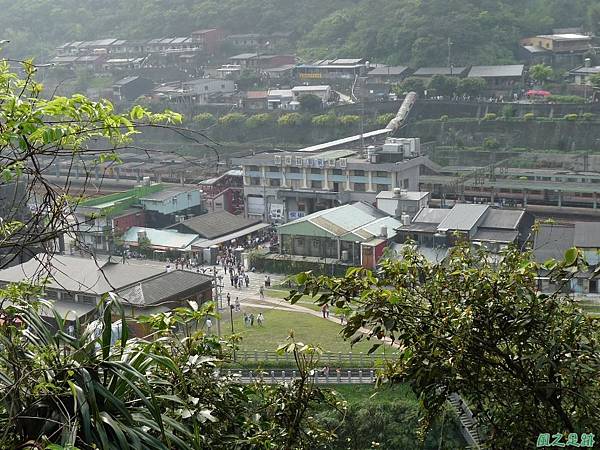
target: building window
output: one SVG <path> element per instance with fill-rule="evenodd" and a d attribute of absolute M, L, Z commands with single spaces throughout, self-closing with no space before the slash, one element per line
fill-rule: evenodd
<path fill-rule="evenodd" d="M 319 247 L 319 240 L 317 239 L 313 239 L 312 241 L 312 245 L 314 249 L 320 248 Z"/>
<path fill-rule="evenodd" d="M 365 183 L 354 183 L 354 191 L 357 192 L 365 192 L 366 188 L 366 187 Z"/>
<path fill-rule="evenodd" d="M 409 187 L 409 181 L 411 181 L 407 178 L 403 180 L 403 187 L 404 189 L 408 189 Z"/>
<path fill-rule="evenodd" d="M 311 174 L 316 174 L 318 175 L 322 173 L 321 169 L 317 168 L 311 168 Z"/>
<path fill-rule="evenodd" d="M 46 289 L 44 295 L 45 293 L 45 298 L 50 300 L 54 300 L 58 299 L 58 293 L 56 290 L 50 289 Z"/>
<path fill-rule="evenodd" d="M 385 171 L 376 171 L 376 177 L 380 177 L 385 178 L 389 177 L 390 173 Z"/>
<path fill-rule="evenodd" d="M 388 191 L 389 189 L 389 185 L 385 184 L 377 184 L 376 186 L 376 190 L 379 192 L 384 191 Z"/>
<path fill-rule="evenodd" d="M 94 239 L 95 245 L 102 245 L 103 241 L 103 240 L 102 236 L 94 236 Z"/>
<path fill-rule="evenodd" d="M 332 175 L 343 175 L 343 173 L 342 169 L 333 169 L 332 171 Z"/>
<path fill-rule="evenodd" d="M 64 301 L 68 301 L 72 302 L 74 301 L 74 297 L 73 293 L 66 291 L 62 291 L 61 294 L 61 300 Z"/>
<path fill-rule="evenodd" d="M 175 205 L 177 204 L 177 197 L 173 197 L 172 200 L 172 204 Z"/>
<path fill-rule="evenodd" d="M 274 172 L 278 173 L 280 172 L 280 168 L 276 166 L 269 166 L 268 171 L 270 172 Z"/>
<path fill-rule="evenodd" d="M 353 173 L 354 176 L 365 176 L 365 171 L 363 170 L 354 170 Z"/>
<path fill-rule="evenodd" d="M 256 165 L 251 165 L 249 166 L 248 167 L 248 171 L 259 171 L 260 169 L 260 167 Z"/>
<path fill-rule="evenodd" d="M 296 167 L 290 167 L 289 169 L 289 173 L 300 173 L 300 168 Z"/>
<path fill-rule="evenodd" d="M 319 189 L 322 188 L 322 181 L 315 180 L 311 180 L 311 188 L 315 189 Z"/>
<path fill-rule="evenodd" d="M 255 186 L 259 186 L 260 184 L 260 178 L 256 177 L 251 177 L 250 180 L 250 185 Z"/>
<path fill-rule="evenodd" d="M 78 302 L 81 303 L 93 305 L 97 304 L 96 303 L 96 297 L 87 295 L 78 295 Z"/>
<path fill-rule="evenodd" d="M 279 179 L 270 179 L 270 186 L 273 187 L 277 187 L 281 186 L 281 180 Z"/>

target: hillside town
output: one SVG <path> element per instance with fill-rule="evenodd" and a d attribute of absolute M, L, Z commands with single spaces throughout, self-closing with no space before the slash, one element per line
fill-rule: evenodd
<path fill-rule="evenodd" d="M 91 30 L 87 40 L 68 40 L 33 61 L 7 58 L 0 71 L 0 271 L 0 385 L 7 394 L 0 402 L 0 448 L 302 449 L 523 448 L 565 446 L 594 448 L 600 366 L 597 323 L 600 305 L 600 39 L 590 24 L 575 27 L 565 18 L 565 28 L 540 27 L 509 42 L 510 51 L 479 62 L 460 53 L 454 37 L 437 38 L 433 55 L 429 38 L 415 37 L 410 57 L 352 52 L 338 41 L 312 52 L 299 47 L 315 37 L 252 24 L 254 32 L 220 25 L 170 35 L 161 29 L 130 33 L 116 26 L 101 36 Z M 318 30 L 327 36 L 350 19 L 340 12 Z M 600 18 L 592 4 L 585 14 Z"/>

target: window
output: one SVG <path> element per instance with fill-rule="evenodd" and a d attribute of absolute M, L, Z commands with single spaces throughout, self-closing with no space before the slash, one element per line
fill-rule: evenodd
<path fill-rule="evenodd" d="M 366 188 L 366 187 L 365 183 L 354 183 L 354 191 L 357 192 L 365 192 Z"/>
<path fill-rule="evenodd" d="M 340 169 L 333 169 L 332 171 L 332 175 L 343 175 L 343 171 Z"/>
<path fill-rule="evenodd" d="M 260 178 L 256 177 L 251 177 L 250 180 L 250 185 L 254 186 L 258 186 L 262 183 L 260 183 Z"/>
<path fill-rule="evenodd" d="M 74 301 L 74 296 L 71 292 L 65 291 L 64 290 L 61 294 L 61 300 L 64 301 Z"/>
<path fill-rule="evenodd" d="M 377 184 L 376 187 L 376 189 L 378 192 L 383 191 L 388 191 L 389 189 L 389 185 L 385 184 Z"/>
<path fill-rule="evenodd" d="M 354 170 L 353 173 L 354 176 L 365 176 L 365 171 L 363 170 Z"/>
<path fill-rule="evenodd" d="M 97 304 L 96 303 L 96 297 L 88 295 L 78 295 L 78 302 L 81 303 L 93 305 Z"/>
<path fill-rule="evenodd" d="M 319 240 L 317 239 L 313 239 L 312 241 L 312 245 L 314 249 L 315 249 L 319 248 L 320 244 L 319 246 Z"/>
<path fill-rule="evenodd" d="M 300 173 L 300 168 L 296 167 L 290 167 L 289 169 L 289 173 Z"/>
<path fill-rule="evenodd" d="M 255 172 L 260 170 L 260 167 L 256 165 L 251 165 L 247 167 L 248 171 L 253 171 Z"/>
<path fill-rule="evenodd" d="M 94 239 L 95 245 L 102 245 L 103 240 L 102 237 L 103 236 L 94 236 Z"/>
<path fill-rule="evenodd" d="M 209 88 L 207 84 L 205 87 L 204 85 L 204 90 L 207 91 L 208 91 Z"/>
<path fill-rule="evenodd" d="M 321 169 L 317 168 L 311 168 L 311 174 L 320 174 L 322 173 Z"/>
<path fill-rule="evenodd" d="M 51 299 L 55 300 L 58 299 L 58 293 L 56 290 L 50 289 L 46 289 L 45 292 L 45 298 L 47 299 Z"/>
<path fill-rule="evenodd" d="M 279 179 L 270 179 L 270 183 L 269 183 L 271 187 L 277 187 L 281 186 L 281 180 Z"/>
<path fill-rule="evenodd" d="M 225 89 L 225 84 L 221 84 L 221 89 Z"/>
<path fill-rule="evenodd" d="M 311 180 L 311 188 L 318 189 L 322 188 L 322 181 L 316 180 Z"/>
<path fill-rule="evenodd" d="M 269 166 L 268 169 L 269 172 L 278 172 L 276 173 L 280 172 L 280 168 L 276 166 Z"/>
<path fill-rule="evenodd" d="M 409 187 L 409 182 L 410 180 L 408 178 L 403 180 L 403 187 L 404 189 L 408 189 Z"/>
<path fill-rule="evenodd" d="M 376 177 L 381 177 L 385 178 L 389 177 L 390 173 L 385 171 L 377 171 L 376 173 Z"/>
<path fill-rule="evenodd" d="M 173 197 L 172 200 L 172 204 L 175 205 L 177 204 L 177 197 Z"/>

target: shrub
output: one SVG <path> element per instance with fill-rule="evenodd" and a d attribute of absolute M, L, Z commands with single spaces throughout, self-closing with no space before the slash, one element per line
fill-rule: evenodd
<path fill-rule="evenodd" d="M 298 113 L 289 113 L 283 115 L 278 119 L 277 124 L 283 127 L 289 127 L 300 126 L 303 121 L 303 116 Z"/>
<path fill-rule="evenodd" d="M 390 121 L 393 120 L 396 115 L 397 114 L 391 113 L 386 113 L 388 114 L 384 114 L 377 116 L 376 121 L 376 125 L 384 127 L 387 126 Z"/>
<path fill-rule="evenodd" d="M 506 105 L 502 108 L 501 113 L 502 117 L 505 119 L 509 119 L 514 117 L 515 115 L 515 111 L 513 106 L 511 105 Z"/>
<path fill-rule="evenodd" d="M 225 127 L 234 127 L 243 125 L 246 119 L 245 114 L 233 112 L 235 113 L 230 113 L 219 118 L 218 121 L 219 125 Z"/>
<path fill-rule="evenodd" d="M 340 117 L 339 121 L 342 126 L 347 126 L 347 127 L 356 125 L 356 124 L 360 123 L 361 118 L 357 115 L 344 115 Z"/>
<path fill-rule="evenodd" d="M 531 112 L 530 112 L 523 115 L 523 120 L 526 121 L 530 121 L 534 119 L 535 118 L 535 114 Z"/>
<path fill-rule="evenodd" d="M 449 120 L 449 116 L 447 115 L 442 115 L 439 120 L 443 122 L 447 122 Z"/>
<path fill-rule="evenodd" d="M 564 120 L 569 121 L 577 121 L 578 117 L 578 115 L 576 114 L 566 114 L 563 118 Z"/>
<path fill-rule="evenodd" d="M 318 115 L 312 118 L 311 123 L 313 126 L 325 128 L 335 127 L 338 120 L 336 116 L 332 114 L 325 114 L 321 115 Z"/>
<path fill-rule="evenodd" d="M 586 112 L 588 113 L 582 113 L 582 118 L 587 121 L 592 121 L 594 118 L 595 117 L 593 113 Z"/>
<path fill-rule="evenodd" d="M 500 145 L 496 139 L 488 137 L 484 139 L 483 144 L 483 148 L 487 150 L 489 150 L 498 149 Z"/>
<path fill-rule="evenodd" d="M 497 117 L 498 116 L 494 113 L 487 113 L 483 118 L 483 120 L 488 121 L 495 120 Z"/>
<path fill-rule="evenodd" d="M 581 104 L 585 103 L 585 99 L 583 97 L 571 95 L 551 95 L 547 97 L 546 98 L 548 102 L 559 103 L 570 103 Z"/>
<path fill-rule="evenodd" d="M 250 117 L 245 121 L 245 126 L 248 128 L 253 129 L 268 125 L 274 122 L 274 117 L 270 114 L 266 113 L 257 114 Z"/>
<path fill-rule="evenodd" d="M 204 112 L 197 115 L 193 117 L 193 121 L 197 123 L 198 123 L 199 126 L 203 128 L 208 127 L 212 125 L 216 122 L 214 115 L 208 112 Z"/>

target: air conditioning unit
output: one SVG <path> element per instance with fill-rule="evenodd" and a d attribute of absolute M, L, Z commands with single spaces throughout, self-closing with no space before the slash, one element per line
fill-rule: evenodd
<path fill-rule="evenodd" d="M 288 166 L 292 164 L 292 156 L 285 156 L 284 161 L 286 166 L 287 164 Z"/>
<path fill-rule="evenodd" d="M 336 160 L 334 159 L 328 159 L 327 162 L 327 167 L 334 168 L 335 168 L 335 166 Z"/>
<path fill-rule="evenodd" d="M 303 161 L 302 157 L 296 157 L 295 160 L 295 165 L 299 167 L 302 167 L 303 165 Z"/>
<path fill-rule="evenodd" d="M 347 159 L 345 158 L 341 158 L 339 159 L 340 167 L 342 168 L 346 168 L 347 166 Z"/>
<path fill-rule="evenodd" d="M 281 165 L 281 160 L 282 162 L 281 156 L 277 155 L 275 155 L 274 158 L 274 164 L 277 165 Z"/>

